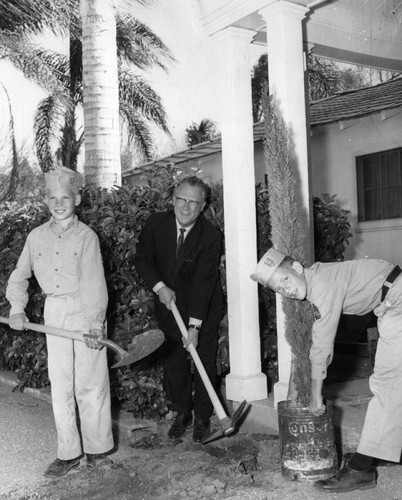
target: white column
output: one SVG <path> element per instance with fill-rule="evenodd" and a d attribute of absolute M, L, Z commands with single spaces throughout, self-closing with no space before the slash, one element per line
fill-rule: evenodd
<path fill-rule="evenodd" d="M 267 377 L 261 373 L 260 341 L 257 286 L 250 278 L 257 261 L 256 232 L 256 214 L 253 131 L 251 97 L 251 69 L 249 56 L 250 44 L 255 32 L 239 28 L 230 27 L 213 36 L 221 55 L 220 64 L 219 84 L 221 92 L 222 118 L 220 125 L 222 136 L 222 159 L 224 198 L 227 292 L 228 298 L 230 374 L 226 378 L 226 394 L 229 399 L 235 401 L 255 401 L 267 398 Z"/>
<path fill-rule="evenodd" d="M 309 9 L 303 6 L 286 1 L 273 0 L 259 12 L 267 23 L 267 40 L 269 81 L 270 93 L 273 97 L 277 109 L 287 125 L 289 133 L 289 142 L 291 149 L 291 159 L 296 176 L 296 187 L 298 200 L 302 209 L 303 225 L 306 236 L 306 246 L 305 251 L 306 259 L 311 262 L 313 243 L 313 234 L 311 221 L 312 205 L 310 193 L 310 178 L 308 168 L 307 128 L 306 117 L 305 58 L 303 51 L 302 21 Z M 286 398 L 289 380 L 291 356 L 290 347 L 284 336 L 284 317 L 280 300 L 277 300 L 277 319 L 279 381 L 274 387 L 274 404 Z"/>

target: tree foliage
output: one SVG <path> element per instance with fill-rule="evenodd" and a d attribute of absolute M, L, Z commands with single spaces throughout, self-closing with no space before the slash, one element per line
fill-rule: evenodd
<path fill-rule="evenodd" d="M 37 153 L 42 170 L 46 171 L 56 166 L 55 150 L 63 164 L 75 170 L 77 163 L 77 156 L 83 140 L 82 130 L 77 129 L 77 114 L 82 101 L 82 36 L 79 9 L 79 0 L 46 0 L 36 3 L 29 0 L 0 0 L 0 57 L 9 60 L 27 78 L 33 81 L 46 91 L 47 95 L 39 105 L 35 117 L 35 141 Z M 128 136 L 145 155 L 147 159 L 152 159 L 154 153 L 152 136 L 150 126 L 152 122 L 168 134 L 166 114 L 160 97 L 143 78 L 135 72 L 135 68 L 142 70 L 155 66 L 166 70 L 167 64 L 173 60 L 173 56 L 161 39 L 144 24 L 126 12 L 117 11 L 116 16 L 117 40 L 119 67 L 119 92 L 122 124 L 128 132 Z M 68 55 L 41 46 L 33 36 L 42 34 L 48 29 L 58 36 L 66 36 L 70 39 Z"/>
<path fill-rule="evenodd" d="M 331 60 L 317 57 L 310 53 L 308 56 L 308 82 L 309 96 L 311 101 L 322 99 L 343 91 L 361 88 L 367 85 L 367 82 L 361 67 L 349 68 L 351 67 L 344 68 Z"/>
<path fill-rule="evenodd" d="M 186 129 L 186 143 L 188 147 L 205 142 L 210 141 L 217 137 L 218 135 L 215 122 L 209 119 L 205 118 L 198 124 L 194 122 Z"/>
<path fill-rule="evenodd" d="M 309 97 L 311 101 L 322 99 L 343 91 L 358 89 L 370 85 L 370 75 L 362 66 L 346 66 L 331 60 L 319 57 L 309 53 L 307 59 L 307 73 Z M 268 74 L 268 59 L 267 54 L 262 54 L 253 68 L 251 77 L 252 95 L 253 122 L 256 123 L 260 121 L 263 115 L 262 109 L 263 89 L 269 89 Z M 380 81 L 390 79 L 396 75 L 393 73 L 379 70 L 376 74 L 376 79 Z"/>
<path fill-rule="evenodd" d="M 321 262 L 326 262 L 343 261 L 346 248 L 349 240 L 352 236 L 349 217 L 350 211 L 341 208 L 335 201 L 336 195 L 323 194 L 322 198 L 316 197 L 313 198 L 314 217 L 314 236 L 315 260 Z"/>
<path fill-rule="evenodd" d="M 3 143 L 1 149 L 6 158 L 11 158 L 11 166 L 9 166 L 7 160 L 2 172 L 0 175 L 4 178 L 8 177 L 8 182 L 4 184 L 0 187 L 0 201 L 12 200 L 14 197 L 18 186 L 19 176 L 18 163 L 19 165 L 14 128 L 14 117 L 8 92 L 5 86 L 4 86 L 0 80 L 0 87 L 3 91 L 6 97 L 9 118 L 6 132 L 3 137 Z M 9 175 L 7 176 L 8 166 L 10 171 Z M 4 187 L 8 184 L 8 188 Z"/>
<path fill-rule="evenodd" d="M 277 114 L 270 98 L 264 93 L 263 105 L 265 129 L 264 153 L 267 175 L 269 212 L 271 221 L 271 241 L 275 248 L 285 255 L 289 255 L 301 263 L 305 262 L 304 245 L 306 236 L 303 230 L 301 214 L 296 198 L 295 179 L 291 164 L 287 130 L 283 120 Z M 292 354 L 292 374 L 297 391 L 298 399 L 303 406 L 308 406 L 310 395 L 311 369 L 309 355 L 311 344 L 311 331 L 313 322 L 312 309 L 307 301 L 298 301 L 281 297 L 285 319 L 285 336 L 291 348 Z"/>
<path fill-rule="evenodd" d="M 252 72 L 251 84 L 252 92 L 252 103 L 253 123 L 257 123 L 261 121 L 262 115 L 262 97 L 264 88 L 269 88 L 268 73 L 268 58 L 267 54 L 260 55 L 260 57 L 256 65 L 254 65 Z"/>

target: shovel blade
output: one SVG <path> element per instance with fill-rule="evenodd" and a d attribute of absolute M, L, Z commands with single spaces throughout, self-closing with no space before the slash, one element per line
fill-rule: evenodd
<path fill-rule="evenodd" d="M 221 438 L 222 436 L 223 438 L 225 434 L 223 430 L 219 429 L 209 436 L 202 441 L 202 444 L 207 444 Z"/>
<path fill-rule="evenodd" d="M 157 349 L 163 343 L 165 339 L 163 332 L 157 329 L 153 329 L 145 332 L 134 337 L 131 343 L 128 347 L 129 349 L 126 354 L 122 356 L 120 360 L 111 367 L 116 368 L 129 365 L 147 356 Z"/>
<path fill-rule="evenodd" d="M 246 409 L 247 402 L 248 401 L 244 400 L 242 402 L 233 414 L 231 418 L 231 422 L 234 427 L 236 427 L 237 424 L 242 417 Z"/>
<path fill-rule="evenodd" d="M 239 406 L 233 414 L 231 418 L 227 417 L 223 418 L 219 423 L 220 425 L 220 429 L 216 431 L 201 442 L 204 444 L 214 441 L 222 437 L 227 436 L 233 433 L 237 430 L 237 424 L 242 417 L 246 409 L 247 403 L 245 399 Z"/>

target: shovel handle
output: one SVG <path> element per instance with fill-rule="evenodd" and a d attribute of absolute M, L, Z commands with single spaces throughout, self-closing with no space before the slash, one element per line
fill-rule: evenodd
<path fill-rule="evenodd" d="M 227 418 L 225 411 L 214 389 L 206 371 L 204 367 L 196 349 L 192 343 L 190 343 L 187 348 L 192 358 L 202 380 L 210 398 L 219 420 Z M 188 334 L 187 329 L 180 314 L 174 301 L 171 301 L 171 309 L 182 335 L 187 342 Z"/>
<path fill-rule="evenodd" d="M 84 336 L 84 332 L 64 330 L 49 326 L 32 323 L 28 322 L 24 322 L 24 328 L 27 329 L 38 332 L 66 338 L 73 340 L 77 340 L 85 343 Z M 9 324 L 9 318 L 0 317 L 0 323 Z"/>
<path fill-rule="evenodd" d="M 82 331 L 75 331 L 60 329 L 55 327 L 33 323 L 28 322 L 24 322 L 24 328 L 34 331 L 55 336 L 66 338 L 73 340 L 79 341 L 85 343 L 85 337 L 91 337 L 91 336 Z M 122 348 L 113 342 L 107 339 L 99 339 L 98 342 L 102 345 L 110 348 L 122 357 L 127 354 Z M 9 324 L 9 318 L 0 317 L 0 323 Z"/>

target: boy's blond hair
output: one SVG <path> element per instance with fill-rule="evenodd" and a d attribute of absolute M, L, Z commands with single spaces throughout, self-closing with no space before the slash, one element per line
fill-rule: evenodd
<path fill-rule="evenodd" d="M 57 168 L 45 174 L 46 191 L 51 190 L 60 189 L 64 189 L 71 190 L 74 194 L 78 194 L 83 186 L 83 179 L 81 174 L 65 167 L 57 167 Z"/>

